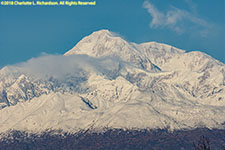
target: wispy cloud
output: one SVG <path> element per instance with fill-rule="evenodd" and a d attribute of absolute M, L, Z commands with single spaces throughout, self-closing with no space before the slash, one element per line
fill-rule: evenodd
<path fill-rule="evenodd" d="M 102 74 L 110 78 L 114 78 L 114 72 L 119 69 L 120 65 L 122 62 L 119 57 L 112 57 L 96 58 L 90 57 L 86 55 L 71 55 L 67 56 L 57 55 L 51 55 L 45 54 L 45 55 L 35 58 L 33 58 L 25 62 L 23 62 L 9 67 L 12 67 L 12 73 L 15 71 L 19 71 L 19 73 L 22 73 L 29 77 L 35 78 L 36 79 L 40 79 L 47 80 L 52 77 L 59 80 L 64 80 L 66 76 L 81 77 L 85 77 L 90 74 L 93 73 Z"/>
<path fill-rule="evenodd" d="M 152 17 L 152 22 L 150 23 L 150 27 L 157 27 L 161 25 L 163 25 L 164 21 L 165 21 L 165 17 L 164 14 L 157 10 L 159 9 L 155 8 L 155 6 L 150 3 L 151 2 L 146 1 L 143 3 L 143 7 L 147 9 L 149 13 Z"/>
<path fill-rule="evenodd" d="M 169 10 L 166 12 L 161 11 L 156 8 L 153 4 L 147 1 L 146 0 L 143 4 L 143 7 L 147 10 L 152 17 L 152 19 L 150 23 L 150 28 L 168 28 L 180 34 L 191 31 L 193 32 L 197 32 L 202 36 L 207 36 L 209 32 L 213 25 L 209 23 L 203 19 L 197 17 L 196 10 L 196 5 L 190 0 L 186 0 L 186 2 L 190 8 L 191 10 L 191 12 L 177 8 L 173 6 L 170 6 Z"/>
<path fill-rule="evenodd" d="M 184 0 L 184 1 L 188 6 L 191 11 L 196 14 L 197 12 L 197 5 L 191 0 Z"/>

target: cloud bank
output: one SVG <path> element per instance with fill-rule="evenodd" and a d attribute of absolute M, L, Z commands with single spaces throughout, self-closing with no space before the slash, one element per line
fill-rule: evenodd
<path fill-rule="evenodd" d="M 17 71 L 35 79 L 40 79 L 47 80 L 52 77 L 59 80 L 63 80 L 67 78 L 66 77 L 70 76 L 77 77 L 85 77 L 93 73 L 104 75 L 110 78 L 110 77 L 114 76 L 112 72 L 119 69 L 120 65 L 122 62 L 119 58 L 115 57 L 96 58 L 90 57 L 86 55 L 72 55 L 68 56 L 58 55 L 45 55 L 37 58 L 33 58 L 25 62 L 10 66 L 11 70 L 17 70 Z"/>
<path fill-rule="evenodd" d="M 196 6 L 193 2 L 186 0 L 186 2 L 190 8 L 193 12 L 189 12 L 186 10 L 184 10 L 171 6 L 169 10 L 165 12 L 160 11 L 151 3 L 147 1 L 146 0 L 143 4 L 143 8 L 147 9 L 148 13 L 152 16 L 152 19 L 150 23 L 150 28 L 168 28 L 180 34 L 187 32 L 199 32 L 200 35 L 204 37 L 205 36 L 207 36 L 209 32 L 212 27 L 212 25 L 204 20 L 196 16 Z"/>

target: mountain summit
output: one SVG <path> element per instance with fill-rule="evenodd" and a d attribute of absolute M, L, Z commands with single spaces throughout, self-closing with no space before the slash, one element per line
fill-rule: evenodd
<path fill-rule="evenodd" d="M 115 56 L 119 57 L 123 60 L 135 64 L 136 66 L 151 72 L 155 72 L 159 71 L 159 67 L 158 69 L 146 56 L 142 54 L 136 46 L 138 45 L 134 44 L 133 44 L 126 41 L 116 34 L 107 30 L 99 30 L 101 31 L 94 32 L 90 35 L 86 37 L 85 37 L 74 47 L 63 55 L 67 55 L 65 56 L 76 54 L 83 54 L 94 57 L 98 57 Z"/>
<path fill-rule="evenodd" d="M 108 30 L 102 30 L 94 32 L 91 35 L 84 37 L 81 41 L 77 43 L 75 47 L 74 47 L 63 55 L 81 54 L 88 54 L 94 56 L 103 56 L 113 52 L 113 50 L 115 51 L 119 47 L 125 45 L 129 45 L 128 42 L 127 42 L 120 37 L 113 33 Z"/>
<path fill-rule="evenodd" d="M 89 128 L 100 129 L 107 127 L 112 128 L 145 129 L 168 128 L 172 130 L 177 129 L 189 129 L 201 127 L 216 128 L 224 128 L 225 116 L 225 65 L 204 53 L 196 51 L 188 52 L 179 49 L 172 46 L 155 42 L 150 42 L 138 44 L 129 42 L 120 37 L 119 35 L 107 30 L 100 30 L 85 37 L 79 42 L 69 51 L 61 56 L 57 56 L 47 55 L 32 59 L 26 62 L 11 66 L 7 66 L 0 70 L 0 131 L 2 132 L 10 129 L 31 130 L 61 129 L 71 131 L 76 131 Z"/>

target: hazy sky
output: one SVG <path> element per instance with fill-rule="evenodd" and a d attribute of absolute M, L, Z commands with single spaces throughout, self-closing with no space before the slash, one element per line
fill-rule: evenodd
<path fill-rule="evenodd" d="M 107 29 L 120 34 L 128 41 L 139 43 L 150 41 L 155 41 L 165 43 L 189 51 L 196 50 L 204 52 L 225 63 L 225 0 L 198 0 L 194 1 L 188 0 L 150 0 L 146 1 L 138 0 L 96 0 L 96 6 L 7 6 L 0 6 L 0 68 L 8 64 L 13 64 L 30 59 L 30 58 L 39 56 L 43 52 L 50 54 L 63 54 L 74 46 L 80 39 L 94 31 L 102 29 Z"/>

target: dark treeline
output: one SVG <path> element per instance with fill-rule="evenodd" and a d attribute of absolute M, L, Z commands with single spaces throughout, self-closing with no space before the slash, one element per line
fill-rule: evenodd
<path fill-rule="evenodd" d="M 4 135 L 0 140 L 0 150 L 96 150 L 108 150 L 112 149 L 135 150 L 152 150 L 194 150 L 203 150 L 205 147 L 211 150 L 223 150 L 225 147 L 225 130 L 215 129 L 212 130 L 204 128 L 200 128 L 202 129 L 198 129 L 183 131 L 177 131 L 171 132 L 167 130 L 132 130 L 110 129 L 100 133 L 99 132 L 81 131 L 77 133 L 65 133 L 61 131 L 56 131 L 50 130 L 37 134 L 18 131 L 11 131 Z"/>

